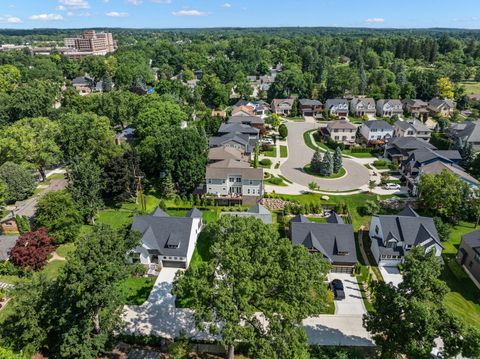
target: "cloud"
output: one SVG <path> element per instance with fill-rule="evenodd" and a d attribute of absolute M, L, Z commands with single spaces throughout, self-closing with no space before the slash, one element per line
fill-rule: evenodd
<path fill-rule="evenodd" d="M 195 17 L 206 16 L 209 14 L 207 13 L 202 11 L 191 9 L 193 10 L 181 10 L 172 12 L 173 17 L 174 16 L 183 17 Z"/>
<path fill-rule="evenodd" d="M 113 12 L 109 12 L 105 14 L 106 16 L 113 17 L 127 17 L 130 15 L 126 12 L 122 12 L 112 11 Z"/>
<path fill-rule="evenodd" d="M 383 18 L 370 18 L 365 21 L 368 23 L 372 23 L 370 24 L 379 23 L 384 23 L 385 21 L 385 19 Z"/>
<path fill-rule="evenodd" d="M 89 9 L 90 7 L 88 1 L 84 0 L 59 0 L 60 6 L 63 6 L 72 9 Z"/>
<path fill-rule="evenodd" d="M 67 8 L 63 5 L 59 5 L 55 7 L 55 10 L 60 11 L 65 11 L 66 9 Z"/>
<path fill-rule="evenodd" d="M 137 6 L 142 4 L 143 2 L 143 0 L 126 0 L 127 3 L 133 5 Z"/>
<path fill-rule="evenodd" d="M 232 6 L 232 4 L 231 4 L 227 2 L 228 3 L 225 3 L 221 6 L 224 8 L 231 8 Z"/>
<path fill-rule="evenodd" d="M 59 21 L 63 20 L 63 16 L 59 14 L 54 14 L 52 13 L 48 14 L 44 13 L 46 14 L 38 14 L 30 16 L 29 19 L 33 20 L 46 21 Z"/>
<path fill-rule="evenodd" d="M 169 0 L 151 0 L 151 2 L 161 4 L 169 4 L 173 1 Z"/>
<path fill-rule="evenodd" d="M 8 15 L 0 15 L 0 23 L 17 24 L 23 23 L 21 22 L 23 21 L 19 18 L 14 16 Z"/>

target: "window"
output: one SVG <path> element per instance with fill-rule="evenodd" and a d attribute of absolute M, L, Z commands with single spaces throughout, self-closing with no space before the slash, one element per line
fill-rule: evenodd
<path fill-rule="evenodd" d="M 240 178 L 236 178 L 236 182 L 238 183 L 242 182 L 242 179 Z"/>
<path fill-rule="evenodd" d="M 211 184 L 212 183 L 211 179 L 208 179 L 208 184 Z"/>
<path fill-rule="evenodd" d="M 335 136 L 334 138 L 335 140 L 339 140 L 339 136 Z"/>
<path fill-rule="evenodd" d="M 250 194 L 250 189 L 247 189 L 247 194 Z"/>
<path fill-rule="evenodd" d="M 235 181 L 235 178 L 229 178 L 229 182 L 232 183 L 236 182 Z"/>

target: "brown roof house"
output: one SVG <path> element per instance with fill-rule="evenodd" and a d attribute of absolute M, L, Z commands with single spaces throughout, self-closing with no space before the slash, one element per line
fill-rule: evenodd
<path fill-rule="evenodd" d="M 355 144 L 356 139 L 357 127 L 351 123 L 347 120 L 336 120 L 328 123 L 326 127 L 319 129 L 320 136 L 324 138 L 330 138 L 336 142 L 345 144 L 350 146 Z"/>
<path fill-rule="evenodd" d="M 271 104 L 271 108 L 273 113 L 275 113 L 279 115 L 289 116 L 291 113 L 293 107 L 294 101 L 294 99 L 274 99 Z"/>

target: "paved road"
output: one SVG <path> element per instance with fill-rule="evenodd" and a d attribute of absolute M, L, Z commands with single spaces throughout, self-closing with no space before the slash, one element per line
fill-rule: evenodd
<path fill-rule="evenodd" d="M 319 185 L 320 190 L 333 191 L 345 191 L 357 189 L 368 184 L 370 177 L 368 169 L 354 160 L 345 158 L 343 160 L 344 167 L 347 173 L 344 177 L 336 179 L 323 179 L 303 173 L 303 168 L 312 158 L 314 151 L 307 146 L 303 139 L 303 133 L 309 130 L 318 128 L 319 124 L 303 122 L 288 122 L 287 125 L 289 133 L 287 140 L 289 149 L 289 158 L 280 168 L 283 175 L 290 180 L 303 186 L 308 186 L 309 183 L 313 181 Z"/>

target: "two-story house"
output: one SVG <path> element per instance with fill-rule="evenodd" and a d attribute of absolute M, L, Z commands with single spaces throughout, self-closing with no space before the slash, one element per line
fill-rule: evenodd
<path fill-rule="evenodd" d="M 369 234 L 371 239 L 371 250 L 376 263 L 380 266 L 396 266 L 402 263 L 409 251 L 415 247 L 420 246 L 424 248 L 426 253 L 433 251 L 436 257 L 440 257 L 443 249 L 435 224 L 432 218 L 419 216 L 413 209 L 407 207 L 397 215 L 380 215 L 372 217 Z"/>
<path fill-rule="evenodd" d="M 403 101 L 404 108 L 404 112 L 413 117 L 419 119 L 426 120 L 428 117 L 429 112 L 428 107 L 428 103 L 418 99 L 408 99 Z"/>
<path fill-rule="evenodd" d="M 248 125 L 252 127 L 258 128 L 261 131 L 263 131 L 265 127 L 265 123 L 264 119 L 258 116 L 234 116 L 229 118 L 228 123 L 231 124 L 236 124 L 234 123 Z"/>
<path fill-rule="evenodd" d="M 467 121 L 456 123 L 452 123 L 448 128 L 446 132 L 448 136 L 454 144 L 458 141 L 462 143 L 467 143 L 471 144 L 474 151 L 476 152 L 480 152 L 480 120 L 475 121 Z"/>
<path fill-rule="evenodd" d="M 428 109 L 430 114 L 433 116 L 451 117 L 453 115 L 456 105 L 454 101 L 447 99 L 443 99 L 435 98 L 431 100 L 430 100 L 428 104 Z"/>
<path fill-rule="evenodd" d="M 236 203 L 245 204 L 256 204 L 258 200 L 262 197 L 264 192 L 263 185 L 263 169 L 259 168 L 252 168 L 248 162 L 232 160 L 225 160 L 210 164 L 206 168 L 206 192 L 215 196 L 216 203 L 221 204 L 232 204 Z"/>
<path fill-rule="evenodd" d="M 385 148 L 384 157 L 392 161 L 400 163 L 404 161 L 409 157 L 411 152 L 416 150 L 423 149 L 429 149 L 436 150 L 436 147 L 428 142 L 414 137 L 397 137 L 389 141 Z"/>
<path fill-rule="evenodd" d="M 260 130 L 257 128 L 252 127 L 248 125 L 246 125 L 239 123 L 222 123 L 217 133 L 220 136 L 230 133 L 236 133 L 248 135 L 250 139 L 259 139 L 259 136 Z"/>
<path fill-rule="evenodd" d="M 141 263 L 145 265 L 155 265 L 161 267 L 188 268 L 196 245 L 197 240 L 203 228 L 202 213 L 197 209 L 190 210 L 185 217 L 172 217 L 158 208 L 149 215 L 135 217 L 131 229 L 140 233 L 141 237 L 141 244 L 132 250 L 129 255 L 130 260 L 134 263 Z"/>
<path fill-rule="evenodd" d="M 356 97 L 351 100 L 350 105 L 350 111 L 352 115 L 359 117 L 366 115 L 369 116 L 374 116 L 376 113 L 376 104 L 374 99 L 372 98 L 368 98 Z"/>
<path fill-rule="evenodd" d="M 324 110 L 329 114 L 338 116 L 339 119 L 345 119 L 348 117 L 349 109 L 349 104 L 348 100 L 344 99 L 340 99 L 339 98 L 335 99 L 329 99 L 326 101 Z"/>
<path fill-rule="evenodd" d="M 377 101 L 377 115 L 381 117 L 391 117 L 395 115 L 399 116 L 403 115 L 403 105 L 401 101 L 397 99 L 382 99 Z"/>
<path fill-rule="evenodd" d="M 305 99 L 300 99 L 299 102 L 299 110 L 303 117 L 304 116 L 310 116 L 317 117 L 322 115 L 323 111 L 323 103 L 317 100 Z"/>
<path fill-rule="evenodd" d="M 407 121 L 399 120 L 394 123 L 394 137 L 413 137 L 418 138 L 424 140 L 428 142 L 430 140 L 432 131 L 427 127 L 423 123 L 423 122 L 417 119 L 405 120 Z"/>
<path fill-rule="evenodd" d="M 367 144 L 382 144 L 386 141 L 390 140 L 393 136 L 394 130 L 390 124 L 383 120 L 371 120 L 363 123 L 360 127 L 359 131 L 362 136 L 364 140 Z"/>
<path fill-rule="evenodd" d="M 470 277 L 476 284 L 480 289 L 480 230 L 476 230 L 476 231 L 463 235 L 461 241 L 457 254 L 456 258 L 458 263 L 462 266 Z"/>
<path fill-rule="evenodd" d="M 233 132 L 231 133 L 227 133 L 223 135 L 211 137 L 209 140 L 209 148 L 220 147 L 229 147 L 238 150 L 246 155 L 250 155 L 254 151 L 256 144 L 259 140 L 252 138 L 247 134 L 237 133 Z"/>
<path fill-rule="evenodd" d="M 289 116 L 291 113 L 293 107 L 294 101 L 294 99 L 273 99 L 272 103 L 271 104 L 271 108 L 273 113 L 283 116 Z"/>
<path fill-rule="evenodd" d="M 346 120 L 337 120 L 337 121 L 328 122 L 327 126 L 319 129 L 319 133 L 321 137 L 325 138 L 329 138 L 339 143 L 342 143 L 348 146 L 354 145 L 356 140 L 357 127 L 353 124 Z"/>

